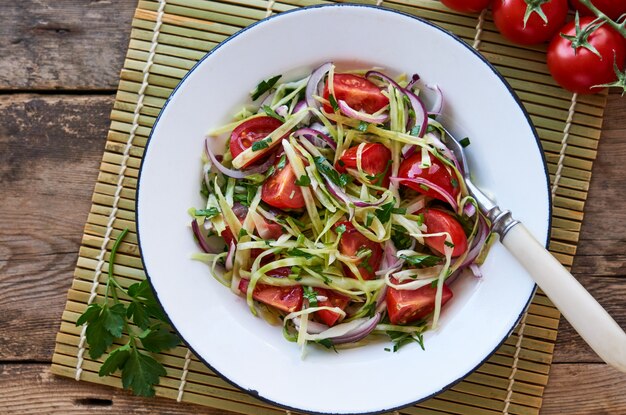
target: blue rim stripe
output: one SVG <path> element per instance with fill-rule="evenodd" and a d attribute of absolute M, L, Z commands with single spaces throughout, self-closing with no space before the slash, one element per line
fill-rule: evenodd
<path fill-rule="evenodd" d="M 493 66 L 486 58 L 456 35 L 420 17 L 396 10 L 378 6 L 347 3 L 343 4 L 333 4 L 315 5 L 294 9 L 277 14 L 256 22 L 242 29 L 229 37 L 215 47 L 199 60 L 181 80 L 164 104 L 156 120 L 146 143 L 138 175 L 135 208 L 137 231 L 137 236 L 141 262 L 151 289 L 164 312 L 172 328 L 176 329 L 167 312 L 163 307 L 157 293 L 152 284 L 147 267 L 144 261 L 139 226 L 140 215 L 139 202 L 139 197 L 143 167 L 152 136 L 161 118 L 172 98 L 191 73 L 218 49 L 236 37 L 261 23 L 295 13 L 305 12 L 311 9 L 345 7 L 356 7 L 382 10 L 411 18 L 436 29 L 451 37 L 464 46 L 482 61 L 503 83 L 519 107 L 531 128 L 543 163 L 546 181 L 548 197 L 551 198 L 549 173 L 541 143 L 531 119 L 518 96 L 508 82 Z M 537 288 L 536 284 L 525 306 L 506 336 L 502 340 L 479 364 L 467 373 L 436 392 L 418 400 L 399 406 L 372 412 L 361 412 L 358 414 L 369 415 L 381 414 L 414 405 L 429 399 L 456 385 L 482 365 L 500 348 L 512 333 L 531 303 Z M 262 401 L 284 409 L 321 415 L 339 415 L 338 413 L 326 412 L 312 412 L 278 403 L 262 396 L 255 390 L 245 389 L 218 371 L 191 347 L 188 342 L 179 335 L 184 344 L 210 369 L 228 383 Z M 548 205 L 548 230 L 544 247 L 548 247 L 552 222 L 552 204 L 550 199 Z"/>

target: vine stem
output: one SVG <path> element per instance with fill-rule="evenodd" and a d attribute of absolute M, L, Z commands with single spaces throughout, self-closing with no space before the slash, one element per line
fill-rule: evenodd
<path fill-rule="evenodd" d="M 610 18 L 600 10 L 589 0 L 580 0 L 578 1 L 592 11 L 595 15 L 603 20 L 611 26 L 621 34 L 626 39 L 626 19 L 620 23 L 618 23 Z"/>

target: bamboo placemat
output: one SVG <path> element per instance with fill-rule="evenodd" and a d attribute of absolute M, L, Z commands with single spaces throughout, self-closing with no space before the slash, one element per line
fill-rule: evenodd
<path fill-rule="evenodd" d="M 119 282 L 126 287 L 145 278 L 138 253 L 134 207 L 138 170 L 146 141 L 158 113 L 173 89 L 190 68 L 208 51 L 235 32 L 271 14 L 313 4 L 330 3 L 311 0 L 140 0 L 132 24 L 131 39 L 111 117 L 111 124 L 73 279 L 57 340 L 52 373 L 91 382 L 121 387 L 120 377 L 99 377 L 97 373 L 104 357 L 96 362 L 86 355 L 83 328 L 74 326 L 78 317 L 92 301 L 103 295 L 109 254 L 115 239 L 126 226 L 131 230 L 118 250 L 116 269 Z M 577 96 L 560 89 L 552 80 L 545 66 L 545 47 L 521 47 L 510 44 L 498 34 L 489 13 L 474 17 L 457 13 L 432 0 L 359 1 L 359 3 L 376 4 L 423 17 L 451 31 L 479 50 L 507 79 L 524 103 L 539 134 L 549 167 L 553 197 L 553 225 L 550 247 L 553 254 L 567 267 L 572 265 L 583 217 L 583 209 L 600 134 L 606 95 Z M 539 413 L 544 388 L 547 383 L 560 315 L 543 294 L 538 293 L 513 334 L 490 359 L 462 382 L 434 398 L 399 411 L 408 414 L 510 414 L 529 415 Z M 156 357 L 165 365 L 168 374 L 156 388 L 156 395 L 246 414 L 285 413 L 238 390 L 210 371 L 184 347 L 178 347 Z"/>

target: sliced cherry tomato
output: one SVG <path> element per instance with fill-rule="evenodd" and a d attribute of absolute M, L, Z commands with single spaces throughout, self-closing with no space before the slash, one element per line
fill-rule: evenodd
<path fill-rule="evenodd" d="M 265 220 L 265 222 L 266 226 L 267 226 L 269 239 L 277 239 L 284 233 L 283 229 L 279 224 Z"/>
<path fill-rule="evenodd" d="M 422 319 L 432 313 L 435 308 L 436 289 L 429 285 L 415 290 L 400 290 L 392 288 L 388 288 L 386 295 L 387 311 L 391 323 L 400 325 L 410 323 Z M 452 292 L 444 283 L 442 293 L 442 308 L 453 296 Z"/>
<path fill-rule="evenodd" d="M 291 165 L 287 162 L 284 167 L 280 169 L 276 168 L 276 170 L 266 181 L 262 187 L 261 199 L 270 206 L 281 209 L 299 209 L 305 207 L 305 202 L 301 187 L 296 184 L 296 176 Z"/>
<path fill-rule="evenodd" d="M 586 94 L 600 92 L 603 88 L 594 88 L 594 86 L 609 83 L 617 79 L 614 68 L 615 61 L 620 71 L 624 71 L 624 64 L 626 57 L 626 42 L 621 35 L 606 23 L 592 31 L 588 38 L 588 42 L 598 51 L 601 57 L 584 47 L 573 50 L 571 41 L 560 36 L 556 35 L 548 47 L 547 64 L 553 78 L 564 88 L 577 93 Z M 560 31 L 566 35 L 576 35 L 575 22 L 570 22 Z M 584 30 L 594 19 L 590 17 L 581 17 L 579 26 Z"/>
<path fill-rule="evenodd" d="M 527 0 L 495 0 L 492 7 L 492 13 L 494 22 L 500 33 L 512 42 L 524 45 L 529 45 L 538 44 L 550 40 L 564 24 L 567 16 L 568 8 L 567 0 L 543 0 L 537 1 L 538 5 L 536 7 L 541 8 L 547 19 L 546 23 L 537 11 L 532 11 L 524 23 L 525 16 L 529 7 Z"/>
<path fill-rule="evenodd" d="M 303 290 L 301 286 L 291 286 L 281 287 L 264 284 L 257 284 L 253 291 L 253 298 L 258 301 L 288 313 L 301 310 L 303 301 Z M 281 278 L 289 276 L 290 270 L 288 267 L 282 267 L 268 272 L 267 275 Z M 241 279 L 238 287 L 241 292 L 246 293 L 248 288 L 249 283 L 249 279 Z"/>
<path fill-rule="evenodd" d="M 318 296 L 326 297 L 327 299 L 323 301 L 318 301 L 318 306 L 338 307 L 343 310 L 348 305 L 350 298 L 335 292 L 331 290 L 327 290 L 322 288 L 314 288 Z M 327 310 L 320 310 L 315 313 L 316 318 L 321 322 L 331 327 L 337 322 L 340 317 L 340 314 Z"/>
<path fill-rule="evenodd" d="M 445 232 L 449 233 L 454 247 L 452 257 L 458 256 L 467 250 L 467 238 L 461 224 L 450 214 L 437 209 L 423 209 L 418 213 L 422 213 L 424 217 L 424 222 L 427 228 L 427 233 L 436 233 Z M 442 235 L 443 236 L 429 237 L 424 238 L 426 245 L 433 250 L 443 255 L 445 246 L 446 236 Z"/>
<path fill-rule="evenodd" d="M 461 12 L 466 13 L 478 13 L 485 9 L 489 4 L 492 0 L 441 0 L 442 3 L 451 9 Z"/>
<path fill-rule="evenodd" d="M 383 255 L 383 250 L 380 244 L 370 240 L 358 231 L 350 222 L 344 221 L 336 224 L 335 227 L 345 225 L 345 231 L 341 234 L 338 248 L 341 253 L 347 256 L 355 257 L 360 250 L 371 249 L 371 254 L 365 263 L 362 259 L 357 266 L 361 275 L 364 280 L 370 280 L 375 278 L 375 273 L 379 268 Z M 345 265 L 344 268 L 346 275 L 352 278 L 357 278 Z"/>
<path fill-rule="evenodd" d="M 605 14 L 611 19 L 615 21 L 622 15 L 626 13 L 626 2 L 622 0 L 593 0 L 592 4 Z M 571 0 L 572 7 L 576 9 L 579 12 L 581 16 L 591 16 L 595 17 L 592 11 L 585 6 L 578 0 Z"/>
<path fill-rule="evenodd" d="M 254 142 L 264 139 L 275 130 L 283 124 L 275 118 L 267 116 L 263 116 L 250 119 L 242 123 L 235 128 L 231 134 L 229 147 L 233 158 L 237 157 L 242 152 L 252 146 Z M 267 154 L 261 154 L 255 157 L 242 167 L 250 166 L 261 159 L 266 157 Z"/>
<path fill-rule="evenodd" d="M 389 185 L 391 154 L 390 150 L 382 144 L 378 143 L 368 143 L 363 146 L 361 157 L 361 166 L 366 175 L 375 177 L 369 182 L 377 186 L 388 187 Z M 345 173 L 348 168 L 353 169 L 357 169 L 357 155 L 359 146 L 357 145 L 346 150 L 336 164 L 336 169 L 341 173 Z"/>
<path fill-rule="evenodd" d="M 431 167 L 423 169 L 420 167 L 422 160 L 422 155 L 421 151 L 416 151 L 413 155 L 403 161 L 399 168 L 398 177 L 411 179 L 418 178 L 424 179 L 440 187 L 455 198 L 456 198 L 460 191 L 458 184 L 444 164 L 431 155 Z M 407 182 L 402 184 L 425 195 L 444 201 L 447 200 L 437 192 L 421 185 L 414 183 Z"/>
<path fill-rule="evenodd" d="M 336 101 L 343 100 L 352 108 L 358 111 L 363 111 L 371 114 L 380 110 L 389 104 L 389 100 L 381 92 L 380 88 L 370 81 L 363 77 L 351 74 L 341 74 L 335 73 L 333 79 L 334 97 Z M 330 95 L 328 81 L 324 88 L 323 97 L 328 100 Z M 330 105 L 324 105 L 324 111 L 331 113 L 333 110 Z"/>

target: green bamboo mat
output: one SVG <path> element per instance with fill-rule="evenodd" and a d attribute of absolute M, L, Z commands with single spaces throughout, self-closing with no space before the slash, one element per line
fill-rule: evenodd
<path fill-rule="evenodd" d="M 97 373 L 102 360 L 92 361 L 85 352 L 81 328 L 74 323 L 90 302 L 103 295 L 104 288 L 100 281 L 106 277 L 109 253 L 115 239 L 126 226 L 131 230 L 118 252 L 115 270 L 124 286 L 145 278 L 138 252 L 135 224 L 134 202 L 138 171 L 145 144 L 157 115 L 173 89 L 190 68 L 208 51 L 237 31 L 271 14 L 313 4 L 332 3 L 309 0 L 221 0 L 140 0 L 132 24 L 131 38 L 111 118 L 111 124 L 73 279 L 57 340 L 52 369 L 53 373 L 90 382 L 121 387 L 120 377 L 99 377 Z M 553 224 L 550 247 L 553 254 L 566 266 L 572 265 L 583 217 L 583 209 L 600 134 L 606 95 L 575 96 L 561 89 L 552 81 L 545 64 L 544 47 L 521 47 L 510 44 L 497 33 L 490 15 L 472 16 L 455 13 L 434 0 L 360 1 L 378 5 L 423 17 L 453 32 L 478 49 L 507 79 L 524 103 L 539 134 L 548 164 L 554 197 Z M 539 413 L 544 389 L 547 383 L 560 315 L 543 294 L 538 293 L 515 331 L 491 358 L 463 381 L 445 392 L 418 405 L 398 411 L 407 414 L 509 414 L 530 415 Z M 272 414 L 285 412 L 245 394 L 215 375 L 183 346 L 157 356 L 169 372 L 156 389 L 156 395 L 245 414 Z"/>

